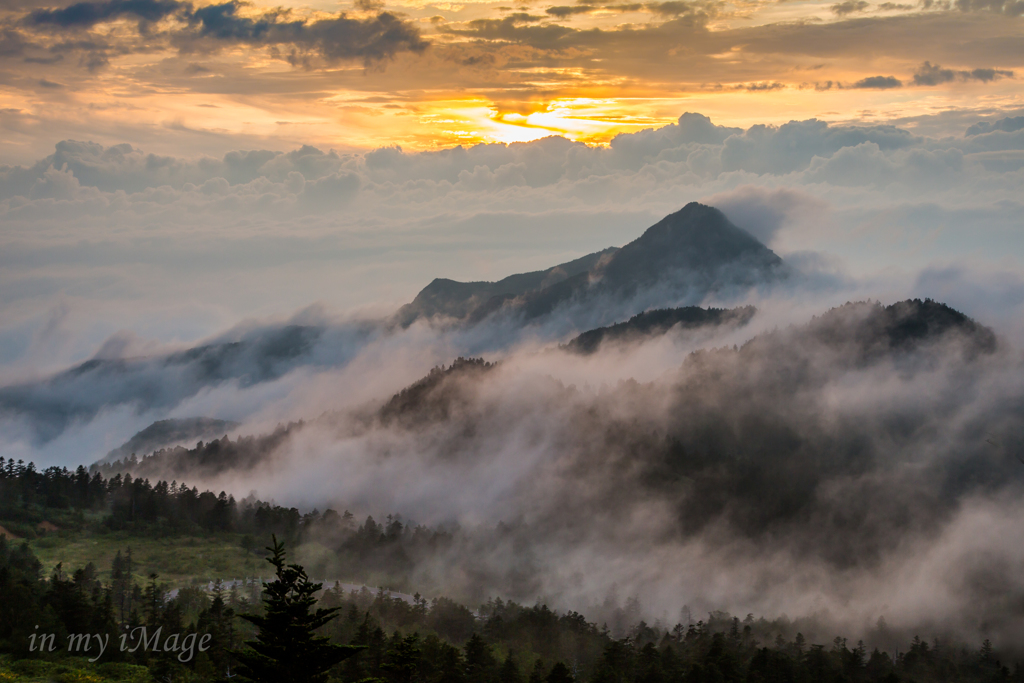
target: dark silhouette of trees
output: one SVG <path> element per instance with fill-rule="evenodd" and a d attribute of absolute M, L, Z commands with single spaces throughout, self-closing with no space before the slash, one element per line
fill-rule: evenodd
<path fill-rule="evenodd" d="M 255 639 L 246 642 L 247 649 L 234 654 L 239 662 L 238 673 L 241 679 L 259 683 L 277 683 L 284 681 L 299 683 L 326 683 L 329 669 L 359 652 L 360 646 L 337 646 L 315 632 L 337 617 L 338 608 L 314 608 L 318 602 L 315 595 L 323 585 L 311 583 L 302 565 L 287 564 L 284 546 L 274 537 L 268 562 L 275 567 L 276 579 L 264 585 L 264 599 L 265 615 L 245 614 L 239 616 L 257 627 L 260 631 Z"/>

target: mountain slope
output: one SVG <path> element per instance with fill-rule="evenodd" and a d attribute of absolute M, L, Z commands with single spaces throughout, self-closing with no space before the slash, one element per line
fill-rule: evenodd
<path fill-rule="evenodd" d="M 462 282 L 441 278 L 435 279 L 420 292 L 411 303 L 402 307 L 396 315 L 396 320 L 404 327 L 421 317 L 428 318 L 439 316 L 463 319 L 482 307 L 492 306 L 507 299 L 523 295 L 529 292 L 546 288 L 570 278 L 588 272 L 597 266 L 600 261 L 617 251 L 615 246 L 566 263 L 558 265 L 546 270 L 512 275 L 496 282 Z"/>
<path fill-rule="evenodd" d="M 692 307 L 686 307 L 671 309 L 656 309 L 639 314 L 622 323 L 590 330 L 579 335 L 562 347 L 568 351 L 585 355 L 596 352 L 603 342 L 630 342 L 662 335 L 677 325 L 683 329 L 692 329 L 725 325 L 743 326 L 757 312 L 753 306 L 733 309 L 723 309 Z"/>
<path fill-rule="evenodd" d="M 146 454 L 177 443 L 202 439 L 215 438 L 239 426 L 238 422 L 202 417 L 169 419 L 157 421 L 137 433 L 121 446 L 110 451 L 101 462 L 105 462 L 129 457 L 133 454 Z"/>
<path fill-rule="evenodd" d="M 679 211 L 666 217 L 646 230 L 639 238 L 621 248 L 600 272 L 602 285 L 625 290 L 653 284 L 661 280 L 696 278 L 705 280 L 710 288 L 715 278 L 743 283 L 752 283 L 782 266 L 782 260 L 754 237 L 733 224 L 719 209 L 693 202 Z M 721 269 L 728 269 L 729 273 L 720 273 Z"/>
<path fill-rule="evenodd" d="M 645 289 L 660 287 L 670 299 L 688 291 L 698 299 L 709 293 L 731 286 L 747 287 L 783 276 L 786 270 L 781 259 L 751 235 L 735 225 L 718 209 L 693 202 L 648 228 L 639 238 L 618 249 L 610 248 L 549 270 L 511 276 L 495 283 L 483 282 L 462 283 L 451 280 L 435 280 L 399 311 L 395 321 L 405 326 L 420 318 L 445 318 L 472 324 L 500 311 L 514 312 L 529 320 L 545 316 L 569 301 L 601 297 L 628 298 Z"/>

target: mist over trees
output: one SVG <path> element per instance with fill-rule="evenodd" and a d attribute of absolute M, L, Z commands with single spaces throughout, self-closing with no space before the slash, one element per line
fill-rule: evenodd
<path fill-rule="evenodd" d="M 666 618 L 680 608 L 821 617 L 836 630 L 864 634 L 883 615 L 894 631 L 908 638 L 918 630 L 961 639 L 986 634 L 1002 647 L 1016 642 L 1022 624 L 1011 597 L 1024 593 L 1009 540 L 1019 536 L 1017 495 L 1024 483 L 1024 466 L 1018 458 L 1024 401 L 1017 382 L 1021 364 L 987 328 L 937 301 L 910 300 L 887 306 L 876 303 L 846 304 L 800 325 L 762 332 L 740 345 L 699 350 L 653 382 L 628 380 L 600 387 L 575 386 L 553 376 L 578 362 L 581 374 L 646 348 L 643 340 L 581 357 L 562 350 L 489 362 L 464 358 L 434 371 L 382 403 L 283 427 L 266 436 L 223 439 L 97 467 L 108 475 L 130 468 L 153 480 L 192 472 L 204 486 L 262 488 L 326 509 L 387 512 L 418 521 L 395 534 L 391 522 L 317 521 L 302 532 L 336 554 L 313 575 L 369 576 L 385 567 L 397 585 L 476 603 L 492 595 L 528 602 L 544 595 L 556 606 L 598 613 L 605 596 L 640 596 L 648 619 Z M 261 506 L 241 508 L 234 529 L 293 535 L 300 513 Z M 929 592 L 901 590 L 926 575 Z M 369 538 L 401 539 L 386 549 Z M 996 564 L 972 558 L 1004 557 Z"/>

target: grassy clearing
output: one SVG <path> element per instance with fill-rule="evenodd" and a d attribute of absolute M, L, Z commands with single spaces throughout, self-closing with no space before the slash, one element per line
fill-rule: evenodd
<path fill-rule="evenodd" d="M 85 658 L 65 658 L 58 661 L 26 660 L 11 662 L 6 658 L 0 657 L 0 683 L 106 683 L 110 682 L 131 683 L 153 683 L 154 680 L 146 667 L 120 663 L 91 664 Z"/>
<path fill-rule="evenodd" d="M 29 542 L 30 546 L 48 574 L 60 562 L 64 570 L 70 572 L 93 562 L 102 581 L 109 582 L 112 560 L 118 551 L 124 553 L 130 547 L 135 565 L 134 572 L 141 582 L 151 573 L 158 573 L 160 582 L 179 587 L 219 579 L 225 580 L 255 575 L 269 576 L 271 568 L 262 558 L 244 550 L 240 545 L 241 535 L 226 533 L 213 535 L 181 536 L 154 538 L 118 532 L 108 533 L 81 532 L 61 532 L 40 537 Z"/>

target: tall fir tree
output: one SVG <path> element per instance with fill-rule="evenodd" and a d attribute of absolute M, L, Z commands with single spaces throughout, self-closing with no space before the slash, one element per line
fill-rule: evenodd
<path fill-rule="evenodd" d="M 332 667 L 359 652 L 361 648 L 354 646 L 339 646 L 330 643 L 327 638 L 316 634 L 317 630 L 335 618 L 338 608 L 312 610 L 317 601 L 315 595 L 323 585 L 312 583 L 301 565 L 287 564 L 284 546 L 274 536 L 269 561 L 275 568 L 276 578 L 265 585 L 263 595 L 265 615 L 248 614 L 239 616 L 257 627 L 259 632 L 255 640 L 246 641 L 247 649 L 234 654 L 239 662 L 238 675 L 241 680 L 256 683 L 325 683 Z"/>

